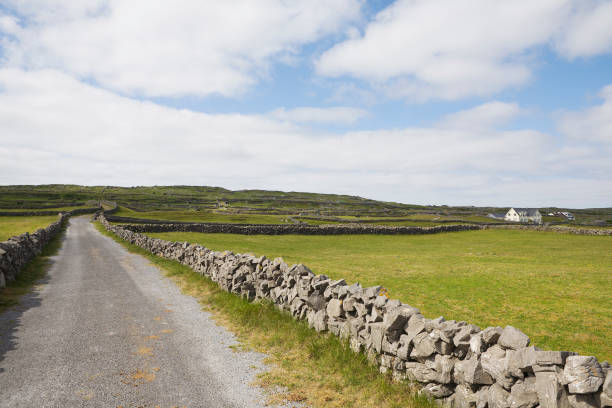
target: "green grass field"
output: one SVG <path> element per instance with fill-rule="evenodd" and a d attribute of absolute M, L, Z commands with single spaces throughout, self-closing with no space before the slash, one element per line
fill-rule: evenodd
<path fill-rule="evenodd" d="M 335 278 L 345 278 L 349 283 L 358 281 L 365 286 L 380 284 L 389 289 L 391 297 L 420 308 L 424 315 L 431 318 L 443 315 L 448 319 L 465 320 L 483 327 L 512 325 L 520 328 L 530 336 L 533 344 L 547 349 L 576 351 L 586 355 L 595 355 L 601 360 L 612 359 L 612 238 L 529 231 L 489 230 L 419 236 L 249 236 L 228 234 L 158 233 L 149 235 L 170 240 L 196 242 L 215 250 L 231 249 L 236 252 L 249 252 L 270 257 L 283 256 L 288 263 L 303 263 L 319 274 L 323 273 Z"/>
<path fill-rule="evenodd" d="M 74 206 L 62 207 L 46 208 L 34 209 L 22 208 L 0 209 L 0 212 L 23 212 L 44 211 L 65 212 L 77 209 L 92 208 L 93 206 L 84 205 L 82 206 Z"/>
<path fill-rule="evenodd" d="M 4 241 L 13 236 L 28 232 L 33 232 L 39 228 L 43 228 L 58 220 L 58 216 L 0 216 L 0 242 Z"/>
<path fill-rule="evenodd" d="M 119 210 L 112 215 L 157 220 L 162 220 L 186 222 L 200 222 L 204 223 L 208 222 L 229 223 L 245 223 L 268 224 L 284 224 L 288 223 L 287 216 L 279 215 L 245 214 L 225 214 L 221 211 L 214 212 L 210 211 L 181 210 L 157 211 L 148 211 L 144 212 L 138 211 L 134 211 L 124 207 L 119 207 Z"/>

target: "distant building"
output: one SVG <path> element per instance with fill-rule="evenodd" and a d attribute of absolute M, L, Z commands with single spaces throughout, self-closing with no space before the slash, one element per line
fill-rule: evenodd
<path fill-rule="evenodd" d="M 501 220 L 505 220 L 505 217 L 506 213 L 489 213 L 487 216 L 490 218 Z"/>
<path fill-rule="evenodd" d="M 573 214 L 569 212 L 561 212 L 561 213 L 566 219 L 570 220 L 574 220 L 575 218 Z"/>
<path fill-rule="evenodd" d="M 512 208 L 504 215 L 504 220 L 509 221 L 515 222 L 530 223 L 535 223 L 540 224 L 542 221 L 542 216 L 538 209 L 530 208 Z"/>

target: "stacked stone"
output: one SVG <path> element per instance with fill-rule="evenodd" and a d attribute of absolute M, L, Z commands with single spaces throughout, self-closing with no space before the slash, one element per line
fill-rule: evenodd
<path fill-rule="evenodd" d="M 482 229 L 477 225 L 449 225 L 429 227 L 390 226 L 372 225 L 340 225 L 336 224 L 322 225 L 286 224 L 237 224 L 215 223 L 168 223 L 162 224 L 152 223 L 150 224 L 131 224 L 122 226 L 132 231 L 141 233 L 150 232 L 191 232 L 214 233 L 227 233 L 251 235 L 283 235 L 287 234 L 316 235 L 374 234 L 387 235 L 408 235 L 431 234 Z M 122 222 L 124 218 L 112 216 L 108 218 L 115 222 Z"/>
<path fill-rule="evenodd" d="M 64 219 L 69 215 L 60 213 L 57 221 L 43 229 L 39 229 L 33 233 L 26 233 L 12 237 L 8 240 L 4 242 L 0 242 L 0 288 L 5 287 L 7 281 L 14 280 L 16 276 L 25 264 L 26 264 L 39 254 L 47 243 L 61 230 Z"/>
<path fill-rule="evenodd" d="M 520 229 L 525 230 L 548 231 L 580 235 L 608 236 L 612 235 L 612 229 L 608 228 L 585 228 L 565 226 L 547 226 L 525 225 L 483 225 L 481 229 Z"/>
<path fill-rule="evenodd" d="M 123 239 L 160 256 L 178 261 L 216 282 L 225 290 L 252 300 L 267 299 L 296 318 L 307 320 L 310 326 L 320 332 L 327 331 L 348 340 L 353 351 L 366 353 L 370 361 L 379 366 L 382 373 L 390 373 L 396 380 L 407 379 L 421 384 L 421 391 L 442 404 L 463 408 L 556 408 L 596 408 L 612 406 L 612 370 L 607 362 L 600 364 L 595 357 L 562 351 L 545 351 L 530 345 L 530 339 L 519 330 L 511 326 L 481 329 L 475 325 L 442 318 L 427 319 L 416 308 L 388 298 L 386 290 L 379 286 L 363 288 L 358 283 L 349 285 L 343 280 L 333 280 L 324 275 L 316 275 L 302 264 L 289 266 L 280 258 L 270 260 L 264 257 L 212 251 L 201 246 L 155 239 L 109 223 L 101 216 L 102 225 Z"/>
<path fill-rule="evenodd" d="M 29 211 L 18 211 L 12 212 L 4 211 L 0 211 L 0 216 L 45 216 L 54 215 L 58 214 L 58 211 L 50 210 L 31 210 Z M 99 207 L 91 208 L 86 208 L 71 210 L 70 213 L 72 215 L 86 214 L 90 213 L 94 213 L 99 210 Z"/>

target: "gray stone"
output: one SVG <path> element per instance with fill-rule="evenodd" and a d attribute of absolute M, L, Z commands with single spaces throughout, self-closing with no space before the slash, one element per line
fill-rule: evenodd
<path fill-rule="evenodd" d="M 457 408 L 476 408 L 477 406 L 478 397 L 468 386 L 461 384 L 456 387 L 454 396 L 453 397 L 453 406 Z"/>
<path fill-rule="evenodd" d="M 608 369 L 606 377 L 604 381 L 602 391 L 606 394 L 611 398 L 612 398 L 612 369 Z"/>
<path fill-rule="evenodd" d="M 362 303 L 355 303 L 354 306 L 357 316 L 362 317 L 367 315 L 367 307 Z"/>
<path fill-rule="evenodd" d="M 598 395 L 599 399 L 599 403 L 601 407 L 612 407 L 612 397 L 603 392 L 602 392 Z"/>
<path fill-rule="evenodd" d="M 488 390 L 488 408 L 509 408 L 509 401 L 510 393 L 498 384 L 494 383 Z"/>
<path fill-rule="evenodd" d="M 563 373 L 563 382 L 568 385 L 569 392 L 573 394 L 584 394 L 597 392 L 604 382 L 604 374 L 596 358 L 592 356 L 569 356 L 566 360 L 565 367 Z"/>
<path fill-rule="evenodd" d="M 494 345 L 480 355 L 481 363 L 483 370 L 491 375 L 499 385 L 506 389 L 510 389 L 510 388 L 514 382 L 514 380 L 507 371 L 506 351 L 502 349 L 499 345 Z"/>
<path fill-rule="evenodd" d="M 410 317 L 408 324 L 405 328 L 405 332 L 411 341 L 416 335 L 425 331 L 425 326 L 422 315 L 415 314 Z"/>
<path fill-rule="evenodd" d="M 455 376 L 457 380 L 462 383 L 485 385 L 493 384 L 493 379 L 491 375 L 484 370 L 478 357 L 474 356 L 470 359 L 460 361 L 455 364 Z"/>
<path fill-rule="evenodd" d="M 352 312 L 356 310 L 355 308 L 356 300 L 353 298 L 346 298 L 342 303 L 343 310 L 346 312 Z"/>
<path fill-rule="evenodd" d="M 535 372 L 536 380 L 536 390 L 539 402 L 541 408 L 568 408 L 570 407 L 566 390 L 559 382 L 557 377 L 557 373 L 548 371 L 544 372 Z"/>
<path fill-rule="evenodd" d="M 535 363 L 538 365 L 553 365 L 564 366 L 567 356 L 575 354 L 565 351 L 549 351 L 537 350 L 535 357 Z"/>
<path fill-rule="evenodd" d="M 423 332 L 416 335 L 413 340 L 414 347 L 410 355 L 411 357 L 416 358 L 421 358 L 428 357 L 434 353 L 435 349 L 434 340 L 430 337 L 428 333 Z"/>
<path fill-rule="evenodd" d="M 442 384 L 432 383 L 427 383 L 421 390 L 424 394 L 430 397 L 438 399 L 449 396 L 453 393 L 453 389 L 446 385 Z"/>
<path fill-rule="evenodd" d="M 342 307 L 342 301 L 337 299 L 331 299 L 327 305 L 326 309 L 328 316 L 335 318 L 338 318 L 344 316 L 344 311 Z"/>
<path fill-rule="evenodd" d="M 452 358 L 448 356 L 443 356 L 439 354 L 435 356 L 435 370 L 437 374 L 436 382 L 444 384 L 450 384 L 452 379 L 452 372 L 456 361 Z"/>
<path fill-rule="evenodd" d="M 367 315 L 366 316 L 366 321 L 369 323 L 381 322 L 383 321 L 383 317 L 381 313 L 376 308 L 372 308 L 371 313 Z"/>
<path fill-rule="evenodd" d="M 409 316 L 403 313 L 402 307 L 398 307 L 391 311 L 386 313 L 383 320 L 385 327 L 385 329 L 387 332 L 399 330 L 403 330 L 406 323 L 407 323 Z"/>
<path fill-rule="evenodd" d="M 327 315 L 325 311 L 326 310 L 318 310 L 313 316 L 313 322 L 312 324 L 314 329 L 319 332 L 323 332 L 323 331 L 327 330 Z"/>
<path fill-rule="evenodd" d="M 324 310 L 327 304 L 323 296 L 319 295 L 314 295 L 314 294 L 310 296 L 309 295 L 307 302 L 307 303 L 313 310 L 317 311 Z"/>
<path fill-rule="evenodd" d="M 388 300 L 389 299 L 385 296 L 377 296 L 374 303 L 374 307 L 375 307 L 380 310 L 382 310 L 385 306 Z"/>
<path fill-rule="evenodd" d="M 509 400 L 510 408 L 532 408 L 538 405 L 538 395 L 536 389 L 536 377 L 527 377 L 523 380 L 520 380 L 512 387 Z"/>
<path fill-rule="evenodd" d="M 374 323 L 370 325 L 370 346 L 379 353 L 381 352 L 382 348 L 382 343 L 384 335 L 384 328 L 382 323 Z"/>
<path fill-rule="evenodd" d="M 506 349 L 510 349 L 517 350 L 528 346 L 530 342 L 530 338 L 518 329 L 512 326 L 506 326 L 503 330 L 501 336 L 499 337 L 498 344 Z"/>
<path fill-rule="evenodd" d="M 495 327 L 487 327 L 482 333 L 482 338 L 483 342 L 489 345 L 491 345 L 496 344 L 503 331 L 502 327 L 497 326 Z"/>
<path fill-rule="evenodd" d="M 471 336 L 469 343 L 470 350 L 473 354 L 474 355 L 480 355 L 483 349 L 483 342 L 482 338 L 481 333 L 479 333 Z"/>
<path fill-rule="evenodd" d="M 568 399 L 569 403 L 572 408 L 599 408 L 600 406 L 598 399 L 595 394 L 569 394 Z"/>

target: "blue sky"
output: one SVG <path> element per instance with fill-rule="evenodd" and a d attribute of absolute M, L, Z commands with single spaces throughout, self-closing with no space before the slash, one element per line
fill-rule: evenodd
<path fill-rule="evenodd" d="M 218 185 L 233 189 L 257 188 L 354 194 L 377 199 L 421 204 L 594 207 L 612 206 L 612 0 L 543 0 L 538 2 L 473 0 L 322 1 L 238 0 L 223 3 L 184 0 L 153 6 L 144 0 L 85 0 L 75 4 L 58 0 L 6 0 L 0 10 L 0 184 L 63 183 L 133 185 L 172 184 Z"/>

